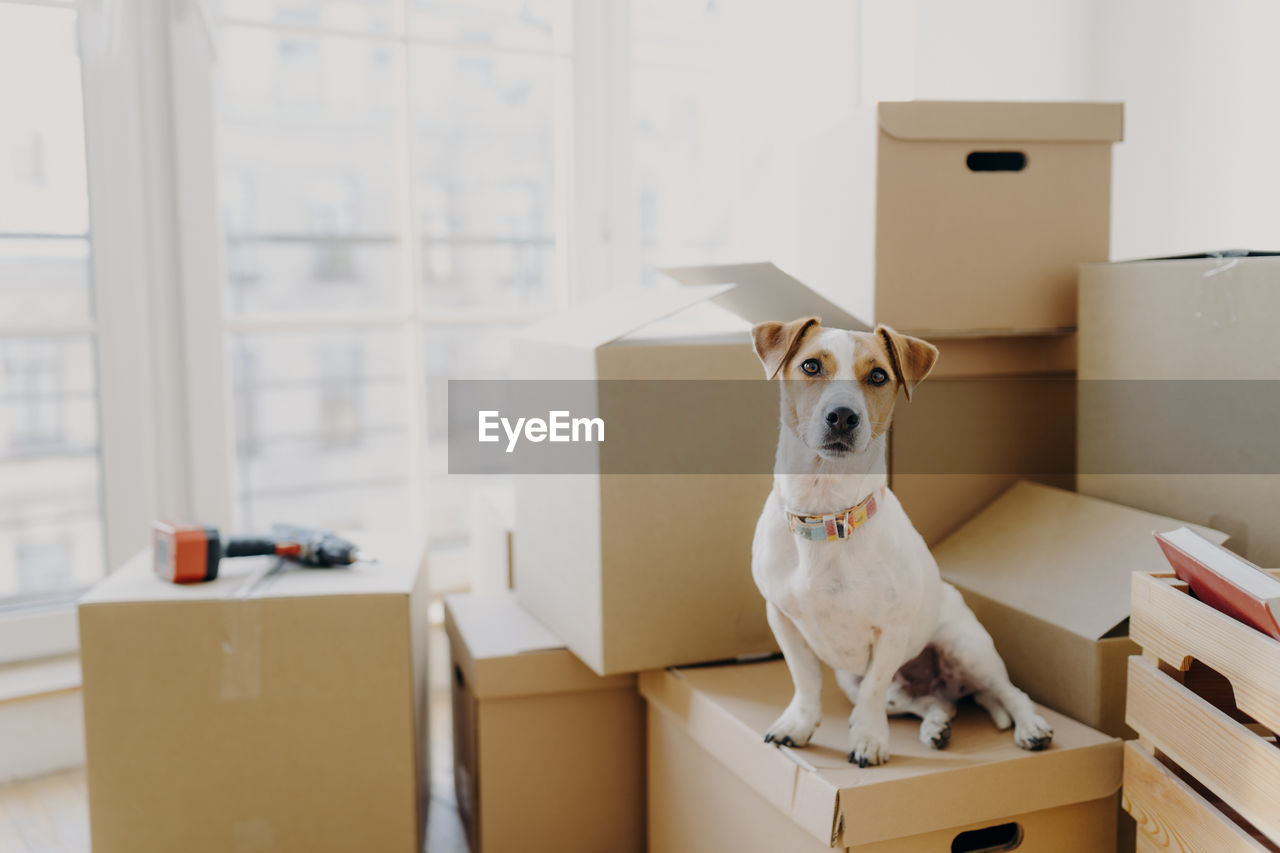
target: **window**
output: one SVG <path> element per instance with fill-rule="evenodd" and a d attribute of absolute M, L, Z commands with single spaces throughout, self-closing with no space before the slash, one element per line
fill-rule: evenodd
<path fill-rule="evenodd" d="M 100 576 L 104 563 L 96 368 L 96 334 L 90 271 L 90 238 L 80 63 L 77 44 L 77 13 L 73 7 L 0 4 L 0 174 L 0 602 L 64 595 Z"/>
<path fill-rule="evenodd" d="M 145 545 L 153 516 L 184 516 L 249 531 L 287 520 L 348 529 L 426 526 L 435 547 L 465 542 L 470 488 L 488 484 L 447 474 L 447 380 L 508 376 L 513 331 L 576 298 L 640 281 L 657 284 L 661 264 L 751 259 L 770 255 L 790 210 L 786 171 L 792 143 L 836 118 L 852 101 L 852 6 L 847 0 L 808 0 L 795 4 L 601 0 L 211 0 L 195 5 L 0 0 L 0 360 L 0 605 L 43 595 L 68 595 Z"/>

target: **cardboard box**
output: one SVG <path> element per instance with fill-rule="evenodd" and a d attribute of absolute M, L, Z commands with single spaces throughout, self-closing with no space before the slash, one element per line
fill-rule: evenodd
<path fill-rule="evenodd" d="M 613 432 L 600 449 L 599 474 L 516 474 L 518 595 L 521 604 L 558 635 L 594 672 L 610 674 L 777 651 L 763 603 L 750 574 L 750 547 L 757 518 L 771 488 L 778 416 L 777 389 L 766 382 L 750 343 L 748 325 L 780 317 L 816 314 L 835 326 L 866 329 L 866 325 L 768 263 L 716 268 L 714 277 L 729 284 L 618 292 L 574 307 L 524 331 L 515 342 L 513 364 L 516 379 L 631 380 L 748 380 L 751 393 L 735 394 L 733 429 L 719 429 L 724 419 L 709 409 L 706 418 L 683 416 L 679 427 L 705 425 L 701 433 L 669 435 L 656 443 L 660 450 L 680 445 L 692 458 L 704 451 L 731 455 L 746 473 L 610 474 L 605 454 L 621 445 Z M 668 430 L 661 413 L 673 403 L 614 386 L 594 401 L 611 432 L 639 422 L 644 430 Z M 711 333 L 704 324 L 666 333 L 657 322 L 708 301 L 739 317 L 724 331 Z M 687 405 L 709 405 L 695 395 L 688 395 Z"/>
<path fill-rule="evenodd" d="M 940 349 L 934 371 L 909 403 L 901 398 L 895 410 L 890 447 L 890 484 L 919 533 L 931 547 L 944 539 L 1022 478 L 1068 489 L 1074 488 L 1076 427 L 1075 338 L 1073 334 L 975 338 L 934 336 L 929 339 Z"/>
<path fill-rule="evenodd" d="M 1079 487 L 1082 492 L 1221 529 L 1231 536 L 1231 548 L 1262 566 L 1280 566 L 1280 525 L 1275 524 L 1275 507 L 1280 504 L 1280 469 L 1275 450 L 1276 382 L 1280 377 L 1280 340 L 1275 323 L 1280 314 L 1280 256 L 1200 256 L 1081 266 L 1080 275 L 1080 332 Z"/>
<path fill-rule="evenodd" d="M 882 103 L 812 141 L 801 152 L 798 181 L 796 256 L 783 259 L 795 274 L 858 314 L 907 332 L 985 334 L 1069 329 L 1076 326 L 1076 269 L 1080 262 L 1109 260 L 1111 145 L 1122 138 L 1123 104 L 916 102 Z"/>
<path fill-rule="evenodd" d="M 459 809 L 474 853 L 521 851 L 560 853 L 645 850 L 644 803 L 644 712 L 633 675 L 598 677 L 567 651 L 559 640 L 518 605 L 510 592 L 491 595 L 454 595 L 446 600 L 446 621 L 453 672 L 454 773 Z"/>
<path fill-rule="evenodd" d="M 470 519 L 468 544 L 470 549 L 472 569 L 470 591 L 478 593 L 496 593 L 514 587 L 514 550 L 515 506 L 514 487 L 509 486 L 475 486 L 470 489 Z"/>
<path fill-rule="evenodd" d="M 883 766 L 861 769 L 846 762 L 847 719 L 851 707 L 829 676 L 823 691 L 824 718 L 812 743 L 804 749 L 779 748 L 762 743 L 762 734 L 790 700 L 793 686 L 783 661 L 642 673 L 641 690 L 649 704 L 649 835 L 652 849 L 670 853 L 699 853 L 714 850 L 820 851 L 832 848 L 881 853 L 929 850 L 978 851 L 1016 848 L 1020 851 L 1113 851 L 1121 766 L 1121 743 L 1046 709 L 1043 713 L 1056 731 L 1052 748 L 1035 754 L 1016 748 L 1009 732 L 997 732 L 983 712 L 967 703 L 955 721 L 949 748 L 935 752 L 919 743 L 916 718 L 890 718 L 892 759 Z"/>
<path fill-rule="evenodd" d="M 612 474 L 603 444 L 594 474 L 518 474 L 515 478 L 520 534 L 514 547 L 520 570 L 515 589 L 520 601 L 599 674 L 723 659 L 777 650 L 749 570 L 753 529 L 771 485 L 778 423 L 778 389 L 766 381 L 748 340 L 750 323 L 815 314 L 831 326 L 866 330 L 868 325 L 769 263 L 669 269 L 684 288 L 611 294 L 532 327 L 516 345 L 515 370 L 519 379 L 626 380 L 742 380 L 752 392 L 732 391 L 733 430 L 722 430 L 724 406 L 703 383 L 698 394 L 677 394 L 672 381 L 665 399 L 653 399 L 641 381 L 591 400 L 610 426 L 610 443 L 629 425 L 662 451 L 679 444 L 690 457 L 731 454 L 741 474 Z M 1022 476 L 1070 487 L 1074 462 L 1075 340 L 1069 333 L 1012 337 L 934 337 L 941 353 L 935 373 L 910 403 L 899 400 L 890 449 L 891 484 L 928 543 L 937 542 Z M 704 311 L 720 305 L 732 323 Z"/>
<path fill-rule="evenodd" d="M 186 587 L 163 582 L 152 573 L 150 551 L 140 554 L 89 591 L 78 604 L 91 833 L 95 853 L 254 850 L 346 851 L 360 849 L 421 851 L 428 793 L 426 642 L 426 571 L 420 571 L 423 548 L 362 537 L 361 544 L 376 547 L 382 562 L 344 569 L 271 571 L 275 558 L 243 558 L 223 562 L 218 580 Z"/>
<path fill-rule="evenodd" d="M 1014 683 L 1040 702 L 1115 737 L 1134 737 L 1124 718 L 1127 657 L 1141 652 L 1128 636 L 1130 574 L 1136 571 L 1159 571 L 1168 566 L 1151 533 L 1181 527 L 1185 522 L 1030 482 L 1019 482 L 933 550 L 944 578 L 958 587 L 972 610 L 993 638 Z M 1225 541 L 1225 534 L 1205 528 L 1195 528 L 1216 542 Z"/>

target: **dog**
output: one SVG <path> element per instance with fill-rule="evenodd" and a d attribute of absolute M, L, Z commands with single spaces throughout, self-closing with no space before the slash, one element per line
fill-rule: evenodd
<path fill-rule="evenodd" d="M 880 326 L 870 333 L 823 327 L 817 317 L 759 324 L 752 329 L 753 346 L 768 379 L 781 379 L 781 414 L 774 483 L 756 527 L 752 549 L 752 574 L 766 602 L 768 620 L 794 681 L 794 698 L 764 736 L 766 743 L 805 747 L 821 720 L 821 661 L 835 671 L 837 683 L 854 705 L 849 721 L 849 761 L 865 768 L 889 760 L 889 714 L 912 714 L 921 718 L 920 740 L 938 750 L 947 745 L 958 700 L 971 694 L 1001 731 L 1013 726 L 1016 745 L 1031 751 L 1048 748 L 1054 733 L 1025 693 L 1013 685 L 990 637 L 954 587 L 942 580 L 935 560 L 887 484 L 885 443 L 899 389 L 908 397 L 931 372 L 939 351 L 926 341 Z"/>

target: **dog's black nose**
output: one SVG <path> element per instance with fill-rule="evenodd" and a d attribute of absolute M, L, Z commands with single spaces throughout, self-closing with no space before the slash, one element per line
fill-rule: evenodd
<path fill-rule="evenodd" d="M 842 406 L 830 410 L 826 415 L 829 431 L 833 433 L 842 435 L 851 433 L 858 426 L 860 419 L 858 414 L 851 408 Z"/>

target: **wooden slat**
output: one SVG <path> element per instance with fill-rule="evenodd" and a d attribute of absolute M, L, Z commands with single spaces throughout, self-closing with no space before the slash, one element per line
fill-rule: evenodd
<path fill-rule="evenodd" d="M 1273 841 L 1280 840 L 1280 771 L 1280 749 L 1186 689 L 1145 660 L 1137 656 L 1130 658 L 1126 720 L 1144 739 L 1215 794 Z"/>
<path fill-rule="evenodd" d="M 1148 652 L 1181 671 L 1189 670 L 1192 659 L 1197 660 L 1226 677 L 1231 683 L 1238 709 L 1274 731 L 1280 731 L 1280 642 L 1216 610 L 1187 594 L 1184 586 L 1173 577 L 1137 573 L 1133 575 L 1130 631 L 1131 638 Z"/>
<path fill-rule="evenodd" d="M 1263 845 L 1134 742 L 1125 745 L 1123 807 L 1137 822 L 1138 836 L 1159 851 L 1231 853 L 1273 853 L 1277 848 Z"/>

